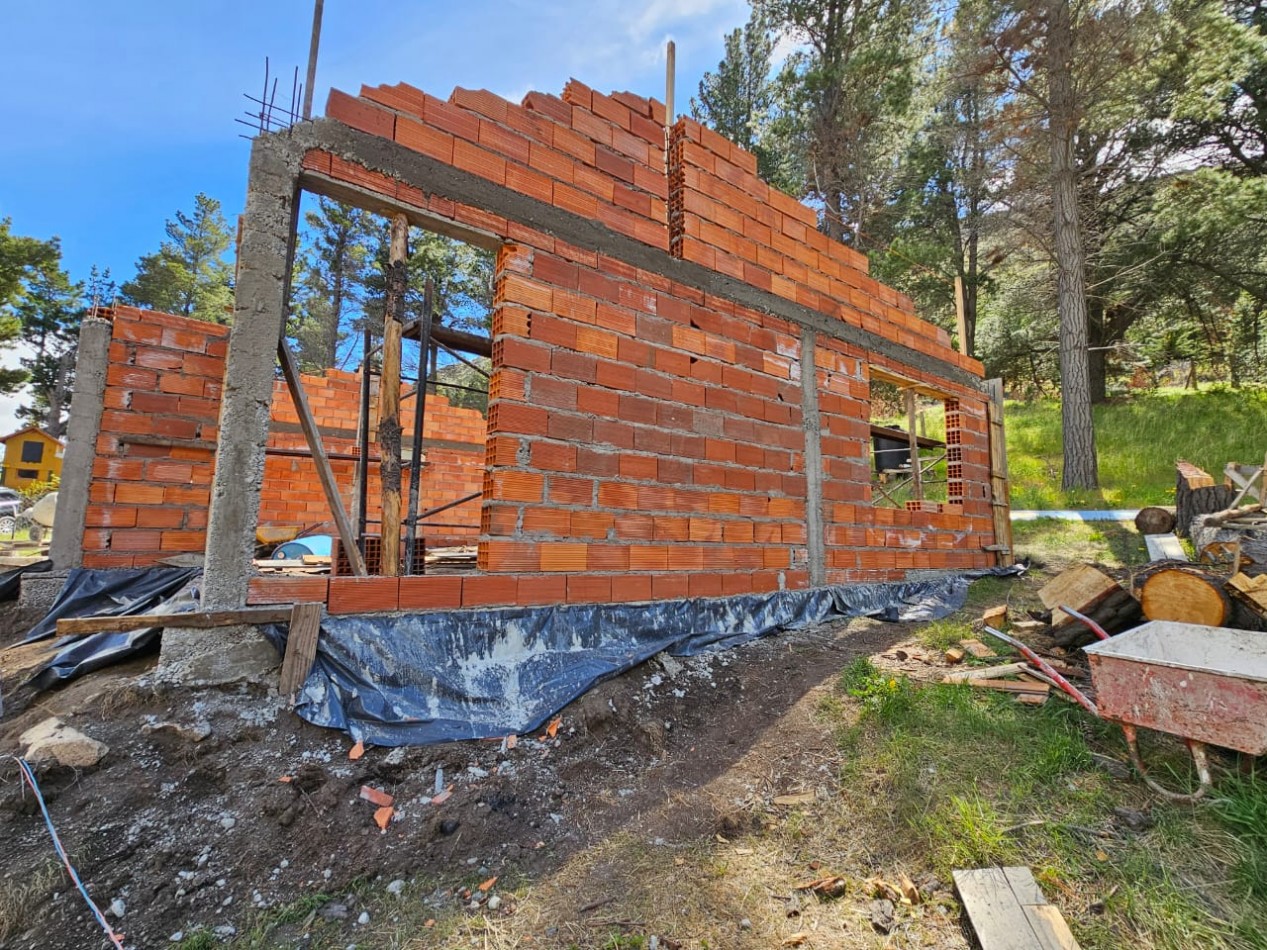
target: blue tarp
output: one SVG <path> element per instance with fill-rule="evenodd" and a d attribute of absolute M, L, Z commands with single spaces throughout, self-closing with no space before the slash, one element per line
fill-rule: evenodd
<path fill-rule="evenodd" d="M 890 621 L 927 621 L 946 616 L 963 606 L 971 576 L 1020 573 L 1019 567 L 903 583 L 838 586 L 714 599 L 677 600 L 639 604 L 609 604 L 432 612 L 410 615 L 361 615 L 323 618 L 315 664 L 298 698 L 296 713 L 312 724 L 346 731 L 356 740 L 379 746 L 416 745 L 526 733 L 540 729 L 556 712 L 598 684 L 664 651 L 680 657 L 721 650 L 771 634 L 833 620 L 868 616 Z M 285 647 L 285 627 L 265 628 L 280 653 Z"/>

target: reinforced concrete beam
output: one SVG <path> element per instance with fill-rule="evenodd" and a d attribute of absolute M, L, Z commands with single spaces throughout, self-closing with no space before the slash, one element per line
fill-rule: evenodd
<path fill-rule="evenodd" d="M 236 608 L 245 604 L 255 543 L 278 343 L 284 326 L 297 217 L 300 152 L 283 135 L 257 137 L 253 143 L 235 293 L 234 321 L 229 343 L 210 505 L 205 558 L 204 605 L 212 609 Z"/>
<path fill-rule="evenodd" d="M 825 530 L 823 512 L 823 469 L 821 443 L 821 422 L 819 406 L 815 350 L 817 336 L 814 330 L 806 329 L 802 331 L 801 346 L 802 424 L 805 438 L 804 463 L 806 478 L 806 518 L 808 565 L 811 585 L 820 586 L 826 584 Z"/>
<path fill-rule="evenodd" d="M 58 570 L 79 567 L 82 561 L 86 512 L 102 412 L 112 330 L 112 322 L 90 315 L 82 321 L 78 342 L 74 387 L 66 433 L 66 444 L 55 515 L 56 529 L 50 543 L 50 558 Z"/>

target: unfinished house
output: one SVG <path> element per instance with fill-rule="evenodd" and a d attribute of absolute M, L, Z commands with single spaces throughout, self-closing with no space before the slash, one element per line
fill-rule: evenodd
<path fill-rule="evenodd" d="M 815 212 L 757 178 L 755 157 L 687 118 L 666 127 L 664 105 L 627 93 L 603 95 L 574 80 L 559 97 L 533 92 L 516 105 L 485 91 L 457 90 L 445 101 L 403 84 L 331 93 L 324 117 L 254 140 L 232 329 L 121 308 L 86 328 L 59 522 L 58 566 L 145 566 L 176 552 L 205 552 L 205 604 L 217 608 L 315 601 L 331 615 L 504 606 L 665 602 L 871 583 L 1010 563 L 1000 393 L 983 382 L 981 364 L 953 349 L 946 332 L 917 318 L 910 300 L 868 276 L 866 258 L 817 231 Z M 456 342 L 491 359 L 487 414 L 453 407 L 441 394 L 401 402 L 399 370 L 386 353 L 402 333 L 439 346 L 446 328 L 392 325 L 389 299 L 383 377 L 372 382 L 372 427 L 398 412 L 400 438 L 358 443 L 358 413 L 370 387 L 355 373 L 299 378 L 283 339 L 300 192 L 324 195 L 497 253 L 492 337 Z M 257 527 L 326 523 L 368 556 L 367 537 L 384 548 L 374 558 L 352 556 L 347 574 L 290 577 L 253 575 Z M 433 574 L 392 567 L 409 534 L 431 544 L 479 543 L 473 570 Z M 420 484 L 410 503 L 408 459 L 414 456 L 415 407 L 422 409 Z M 368 447 L 369 512 L 354 513 L 356 469 Z M 380 468 L 403 485 L 405 502 L 381 490 Z"/>

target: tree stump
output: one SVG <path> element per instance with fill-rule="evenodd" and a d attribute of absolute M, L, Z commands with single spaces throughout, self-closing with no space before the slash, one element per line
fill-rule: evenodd
<path fill-rule="evenodd" d="M 1196 516 L 1225 510 L 1236 496 L 1232 488 L 1216 485 L 1212 476 L 1188 462 L 1181 460 L 1176 463 L 1176 510 L 1174 531 L 1182 537 L 1189 537 L 1190 527 Z"/>

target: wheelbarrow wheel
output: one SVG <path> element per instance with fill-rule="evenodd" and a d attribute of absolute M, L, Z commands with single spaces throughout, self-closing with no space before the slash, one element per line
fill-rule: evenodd
<path fill-rule="evenodd" d="M 1146 785 L 1156 793 L 1172 801 L 1194 803 L 1202 798 L 1212 787 L 1212 778 L 1210 772 L 1204 743 L 1189 739 L 1184 739 L 1198 773 L 1199 787 L 1194 793 L 1180 793 L 1171 791 L 1156 783 L 1148 773 L 1139 751 L 1137 731 L 1133 725 L 1121 723 L 1132 763 Z"/>

